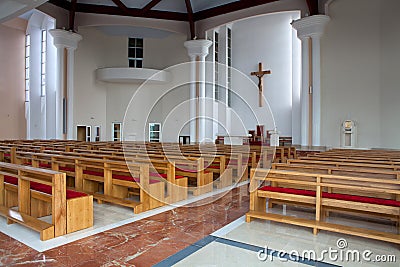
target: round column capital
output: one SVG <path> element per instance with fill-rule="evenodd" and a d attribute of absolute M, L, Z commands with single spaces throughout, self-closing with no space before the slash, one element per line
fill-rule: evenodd
<path fill-rule="evenodd" d="M 78 42 L 82 40 L 82 36 L 79 34 L 73 32 L 60 29 L 51 29 L 53 30 L 49 30 L 49 32 L 53 38 L 54 45 L 58 48 L 66 48 L 70 50 L 74 50 L 78 47 Z"/>
<path fill-rule="evenodd" d="M 312 15 L 314 16 L 310 16 L 299 19 L 292 22 L 292 27 L 297 30 L 297 36 L 301 39 L 309 37 L 316 38 L 320 38 L 323 34 L 326 26 L 330 20 L 330 17 L 325 15 Z"/>
<path fill-rule="evenodd" d="M 212 42 L 208 40 L 204 40 L 202 39 L 200 40 L 194 40 L 186 41 L 184 44 L 188 51 L 188 55 L 192 58 L 194 58 L 198 56 L 203 57 L 203 58 L 208 55 L 209 51 L 208 51 L 210 46 L 212 45 Z"/>

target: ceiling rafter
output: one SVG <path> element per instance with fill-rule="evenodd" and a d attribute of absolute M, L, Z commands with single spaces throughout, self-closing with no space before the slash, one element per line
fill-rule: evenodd
<path fill-rule="evenodd" d="M 69 30 L 75 32 L 75 17 L 77 2 L 77 0 L 71 0 L 71 6 L 69 12 Z"/>
<path fill-rule="evenodd" d="M 127 12 L 124 12 L 120 7 L 116 6 L 112 6 L 96 5 L 80 3 L 78 1 L 76 8 L 76 12 L 101 14 L 114 15 L 126 16 L 139 17 L 151 18 L 160 19 L 180 21 L 188 21 L 186 13 L 166 11 L 150 10 L 143 15 L 142 9 L 134 8 L 127 8 Z M 71 9 L 71 3 L 65 0 L 49 0 L 49 2 L 64 9 L 69 10 Z"/>
<path fill-rule="evenodd" d="M 131 8 L 127 6 L 120 0 L 110 0 L 117 6 L 100 5 L 80 3 L 77 1 L 75 12 L 102 14 L 150 18 L 170 20 L 181 21 L 189 21 L 190 24 L 192 37 L 195 32 L 195 22 L 201 20 L 220 15 L 244 9 L 277 1 L 280 0 L 241 0 L 203 10 L 197 12 L 193 12 L 192 4 L 190 0 L 185 0 L 187 11 L 187 13 L 169 11 L 153 10 L 151 9 L 163 0 L 152 0 L 142 8 Z M 50 3 L 63 8 L 67 10 L 71 10 L 71 2 L 64 0 L 49 0 Z M 306 0 L 311 14 L 318 12 L 318 0 Z"/>
<path fill-rule="evenodd" d="M 254 0 L 250 1 L 248 0 L 246 1 L 237 1 L 233 2 L 223 5 L 212 8 L 211 8 L 197 12 L 194 15 L 194 20 L 197 21 L 224 14 L 229 13 L 240 10 L 252 7 L 269 3 L 274 2 L 280 0 Z"/>
<path fill-rule="evenodd" d="M 48 2 L 53 4 L 54 5 L 58 6 L 67 10 L 70 10 L 71 8 L 71 3 L 65 0 L 49 0 Z"/>
<path fill-rule="evenodd" d="M 160 2 L 162 1 L 160 0 L 153 0 L 151 1 L 144 7 L 142 9 L 143 14 L 147 13 L 149 11 Z"/>
<path fill-rule="evenodd" d="M 126 13 L 129 13 L 129 10 L 127 6 L 119 0 L 112 0 L 114 4 L 115 4 Z"/>
<path fill-rule="evenodd" d="M 188 19 L 190 26 L 191 39 L 194 39 L 196 36 L 195 24 L 194 20 L 193 11 L 192 7 L 191 2 L 190 0 L 185 0 L 185 2 L 188 14 Z"/>
<path fill-rule="evenodd" d="M 309 14 L 310 16 L 319 14 L 318 5 L 318 0 L 306 0 L 309 11 Z"/>

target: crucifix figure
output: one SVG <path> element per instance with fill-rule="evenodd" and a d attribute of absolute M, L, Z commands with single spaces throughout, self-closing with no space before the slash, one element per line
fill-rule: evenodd
<path fill-rule="evenodd" d="M 259 106 L 262 107 L 263 105 L 263 76 L 267 74 L 271 74 L 271 71 L 269 70 L 265 71 L 261 70 L 263 69 L 261 61 L 259 64 L 259 68 L 257 72 L 251 72 L 252 77 L 253 76 L 256 76 L 259 80 L 258 86 L 259 90 Z"/>

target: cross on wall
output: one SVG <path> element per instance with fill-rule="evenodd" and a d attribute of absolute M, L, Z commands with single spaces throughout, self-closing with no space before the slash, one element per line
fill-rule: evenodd
<path fill-rule="evenodd" d="M 262 70 L 263 68 L 261 61 L 258 65 L 259 66 L 258 71 L 254 72 L 251 72 L 252 77 L 253 76 L 256 76 L 259 80 L 258 86 L 259 90 L 259 107 L 262 107 L 263 105 L 263 79 L 264 75 L 271 74 L 271 71 L 269 70 L 264 71 Z"/>

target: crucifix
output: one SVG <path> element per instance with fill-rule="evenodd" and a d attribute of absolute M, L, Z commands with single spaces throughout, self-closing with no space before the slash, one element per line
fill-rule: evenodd
<path fill-rule="evenodd" d="M 271 72 L 270 70 L 264 71 L 262 69 L 262 64 L 260 61 L 258 71 L 256 72 L 251 72 L 252 77 L 253 76 L 256 76 L 259 80 L 258 86 L 259 90 L 259 106 L 262 107 L 263 105 L 263 76 L 267 74 L 271 74 Z"/>

